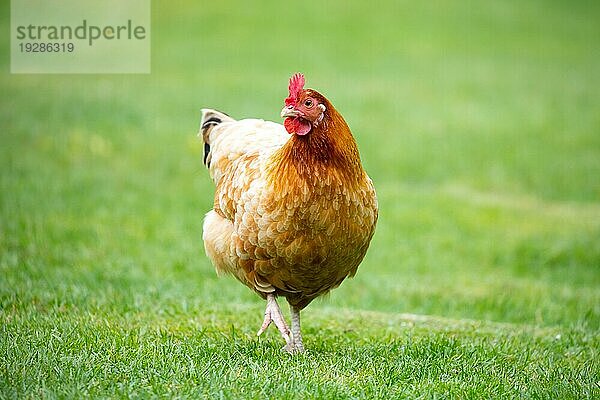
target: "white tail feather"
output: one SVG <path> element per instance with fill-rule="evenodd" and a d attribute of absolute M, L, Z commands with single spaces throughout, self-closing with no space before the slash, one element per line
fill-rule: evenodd
<path fill-rule="evenodd" d="M 204 155 L 203 159 L 204 163 L 207 167 L 210 167 L 211 156 L 210 155 L 210 132 L 213 127 L 223 122 L 236 121 L 230 117 L 226 114 L 212 109 L 201 109 L 202 114 L 199 133 L 198 132 L 198 136 L 201 136 L 204 143 Z"/>

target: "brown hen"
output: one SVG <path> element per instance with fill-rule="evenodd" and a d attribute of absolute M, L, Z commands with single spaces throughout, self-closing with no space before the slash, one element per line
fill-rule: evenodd
<path fill-rule="evenodd" d="M 284 119 L 284 125 L 257 119 L 236 120 L 215 110 L 203 109 L 200 133 L 204 142 L 204 161 L 216 186 L 213 209 L 205 216 L 203 238 L 206 252 L 217 271 L 231 274 L 268 301 L 259 336 L 273 321 L 286 341 L 285 349 L 292 353 L 304 351 L 300 328 L 300 311 L 314 299 L 340 285 L 344 279 L 354 275 L 366 252 L 374 232 L 378 214 L 376 194 L 371 180 L 362 167 L 357 146 L 344 119 L 324 96 L 312 89 L 304 89 L 304 75 L 296 74 L 290 79 L 289 90 L 281 115 Z M 285 297 L 291 306 L 291 332 L 286 324 L 276 299 L 279 295 Z"/>

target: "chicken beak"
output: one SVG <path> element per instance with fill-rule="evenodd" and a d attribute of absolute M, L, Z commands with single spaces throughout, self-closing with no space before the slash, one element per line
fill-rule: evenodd
<path fill-rule="evenodd" d="M 281 114 L 280 114 L 282 118 L 292 117 L 296 117 L 300 115 L 298 111 L 292 106 L 286 106 L 281 110 Z"/>

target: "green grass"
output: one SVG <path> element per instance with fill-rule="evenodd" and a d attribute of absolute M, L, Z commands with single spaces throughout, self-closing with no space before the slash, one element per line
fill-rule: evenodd
<path fill-rule="evenodd" d="M 153 4 L 151 75 L 8 75 L 8 36 L 1 38 L 0 131 L 0 398 L 162 397 L 259 398 L 600 398 L 600 82 L 600 6 L 595 2 L 527 1 L 483 2 L 450 1 L 419 4 L 396 2 L 349 5 L 343 2 L 222 3 Z M 261 117 L 277 121 L 290 73 L 304 71 L 309 85 L 322 91 L 346 117 L 360 145 L 363 161 L 378 190 L 381 217 L 372 246 L 356 277 L 325 298 L 310 305 L 302 315 L 307 354 L 293 357 L 281 352 L 282 342 L 274 330 L 256 339 L 264 305 L 260 299 L 232 278 L 217 278 L 201 247 L 202 216 L 211 207 L 213 187 L 201 162 L 202 147 L 196 138 L 200 107 L 216 107 L 236 117 Z M 8 9 L 4 7 L 0 25 L 8 33 Z"/>

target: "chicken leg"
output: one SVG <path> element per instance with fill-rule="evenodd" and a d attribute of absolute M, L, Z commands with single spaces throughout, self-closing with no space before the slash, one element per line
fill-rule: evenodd
<path fill-rule="evenodd" d="M 284 349 L 291 354 L 301 353 L 305 351 L 303 344 L 301 333 L 300 322 L 300 310 L 290 304 L 292 326 L 291 329 L 291 342 L 288 342 Z"/>
<path fill-rule="evenodd" d="M 285 321 L 281 310 L 273 294 L 267 294 L 267 304 L 264 315 L 264 320 L 261 327 L 257 333 L 259 337 L 268 327 L 272 322 L 276 325 L 282 336 L 286 342 L 286 349 L 292 341 L 292 339 L 290 335 L 290 331 Z"/>

